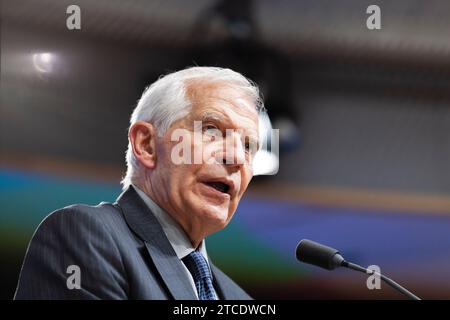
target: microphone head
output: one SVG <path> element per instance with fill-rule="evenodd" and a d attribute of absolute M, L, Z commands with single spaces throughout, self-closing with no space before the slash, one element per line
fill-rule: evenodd
<path fill-rule="evenodd" d="M 298 243 L 296 250 L 296 256 L 299 261 L 321 267 L 328 270 L 332 270 L 340 266 L 344 259 L 340 254 L 338 250 L 315 242 L 307 239 L 303 239 Z"/>

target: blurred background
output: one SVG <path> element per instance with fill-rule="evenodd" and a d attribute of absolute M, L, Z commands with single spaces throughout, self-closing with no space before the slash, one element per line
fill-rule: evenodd
<path fill-rule="evenodd" d="M 214 261 L 256 298 L 293 299 L 309 298 L 330 299 L 400 299 L 404 297 L 382 284 L 382 290 L 367 290 L 365 276 L 346 270 L 330 272 L 296 263 L 294 251 L 299 239 L 308 238 L 338 248 L 346 258 L 365 266 L 376 264 L 387 274 L 423 298 L 450 299 L 450 19 L 450 2 L 443 0 L 410 0 L 380 1 L 352 0 L 246 1 L 50 0 L 3 0 L 1 10 L 0 153 L 0 298 L 12 299 L 28 242 L 40 221 L 53 210 L 74 203 L 96 204 L 102 201 L 114 201 L 121 190 L 119 182 L 125 171 L 124 161 L 129 117 L 144 88 L 163 74 L 194 65 L 210 65 L 233 68 L 254 80 L 261 86 L 274 128 L 280 129 L 280 170 L 276 176 L 255 177 L 229 228 L 208 238 L 208 250 Z M 81 30 L 68 30 L 66 8 L 73 3 L 81 8 Z M 381 8 L 381 30 L 368 30 L 366 8 L 375 3 Z"/>

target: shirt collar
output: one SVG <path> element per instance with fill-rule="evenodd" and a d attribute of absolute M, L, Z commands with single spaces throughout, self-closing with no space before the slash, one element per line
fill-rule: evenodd
<path fill-rule="evenodd" d="M 188 255 L 197 249 L 192 246 L 192 244 L 184 231 L 176 221 L 164 210 L 160 207 L 144 192 L 134 185 L 132 185 L 138 194 L 149 208 L 155 216 L 162 227 L 177 256 L 180 260 Z M 199 246 L 198 250 L 205 258 L 208 261 L 207 253 L 206 249 L 205 240 L 203 239 Z"/>

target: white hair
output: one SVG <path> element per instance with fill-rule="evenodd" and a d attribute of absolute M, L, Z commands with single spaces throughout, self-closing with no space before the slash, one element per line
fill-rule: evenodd
<path fill-rule="evenodd" d="M 253 99 L 257 113 L 265 111 L 264 104 L 257 85 L 239 73 L 227 68 L 211 67 L 191 67 L 161 77 L 155 82 L 145 89 L 131 116 L 130 123 L 130 127 L 138 121 L 143 121 L 151 123 L 156 129 L 159 136 L 163 136 L 164 134 L 174 122 L 188 115 L 192 106 L 190 101 L 186 94 L 186 86 L 188 81 L 198 79 L 207 82 L 213 83 L 222 82 L 232 86 L 243 91 Z M 134 154 L 129 140 L 126 156 L 127 171 L 121 183 L 124 190 L 132 183 L 135 176 L 139 174 L 139 163 Z"/>

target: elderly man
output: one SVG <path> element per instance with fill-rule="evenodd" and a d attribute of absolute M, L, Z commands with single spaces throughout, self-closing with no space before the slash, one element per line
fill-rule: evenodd
<path fill-rule="evenodd" d="M 194 67 L 167 75 L 154 83 L 144 92 L 131 118 L 127 156 L 127 172 L 122 182 L 124 191 L 114 204 L 103 202 L 96 206 L 74 205 L 53 212 L 40 224 L 29 245 L 20 276 L 15 299 L 196 299 L 205 300 L 228 299 L 251 299 L 242 289 L 213 264 L 207 254 L 205 240 L 207 236 L 224 228 L 230 221 L 253 175 L 252 159 L 258 147 L 258 115 L 264 108 L 257 87 L 240 74 L 228 69 L 205 67 Z"/>

